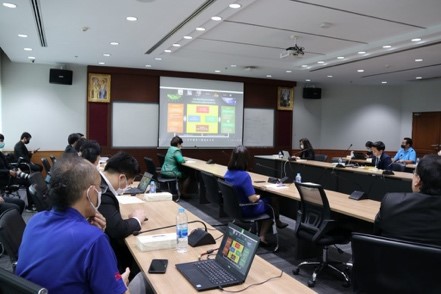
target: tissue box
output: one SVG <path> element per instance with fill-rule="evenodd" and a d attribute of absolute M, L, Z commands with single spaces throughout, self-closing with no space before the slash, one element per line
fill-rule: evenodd
<path fill-rule="evenodd" d="M 168 234 L 159 234 L 153 235 L 137 236 L 137 246 L 140 251 L 150 251 L 154 250 L 165 249 L 176 248 L 176 233 L 170 233 Z"/>
<path fill-rule="evenodd" d="M 160 192 L 158 193 L 148 193 L 144 194 L 144 199 L 147 201 L 165 201 L 172 200 L 172 194 L 168 192 Z"/>

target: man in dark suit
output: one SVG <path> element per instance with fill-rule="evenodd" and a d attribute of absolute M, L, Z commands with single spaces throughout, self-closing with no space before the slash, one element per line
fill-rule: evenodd
<path fill-rule="evenodd" d="M 441 246 L 441 161 L 441 157 L 436 155 L 426 155 L 418 164 L 415 170 L 412 181 L 412 187 L 413 193 L 387 193 L 382 200 L 380 210 L 376 217 L 374 230 L 376 234 L 380 234 L 384 236 L 430 244 Z"/>
<path fill-rule="evenodd" d="M 68 136 L 68 144 L 65 149 L 64 153 L 78 154 L 75 148 L 75 144 L 76 145 L 78 141 L 81 137 L 79 133 L 73 133 Z"/>
<path fill-rule="evenodd" d="M 371 149 L 372 153 L 372 164 L 377 168 L 383 170 L 392 170 L 392 161 L 389 155 L 388 155 L 384 152 L 385 148 L 385 144 L 381 141 L 377 141 L 373 143 Z"/>
<path fill-rule="evenodd" d="M 125 152 L 118 152 L 107 161 L 105 169 L 101 174 L 101 185 L 108 188 L 106 192 L 102 194 L 102 200 L 99 209 L 100 213 L 106 218 L 107 224 L 105 232 L 109 237 L 111 245 L 115 252 L 118 262 L 118 267 L 124 269 L 128 266 L 131 270 L 131 277 L 140 271 L 134 259 L 123 240 L 134 232 L 141 230 L 141 225 L 146 219 L 146 215 L 144 209 L 136 209 L 129 215 L 127 219 L 123 219 L 120 213 L 119 203 L 116 196 L 121 195 L 133 182 L 136 175 L 139 174 L 139 166 L 137 160 L 132 156 Z"/>
<path fill-rule="evenodd" d="M 31 163 L 31 158 L 34 153 L 38 151 L 38 149 L 29 152 L 26 146 L 30 141 L 32 137 L 30 133 L 26 132 L 23 132 L 20 138 L 20 141 L 15 144 L 14 149 L 14 155 L 16 160 L 18 161 L 20 157 L 23 158 L 23 161 L 29 164 L 30 169 L 33 171 L 41 172 L 43 169 L 42 165 L 36 164 L 32 162 Z"/>

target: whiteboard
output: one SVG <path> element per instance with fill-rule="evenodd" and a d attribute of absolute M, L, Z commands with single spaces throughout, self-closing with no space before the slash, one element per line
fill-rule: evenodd
<path fill-rule="evenodd" d="M 274 109 L 262 109 L 244 108 L 244 133 L 243 142 L 244 146 L 255 147 L 274 147 Z"/>
<path fill-rule="evenodd" d="M 158 137 L 158 131 L 159 113 L 158 104 L 142 103 L 130 103 L 116 102 L 112 104 L 112 147 L 157 147 Z"/>

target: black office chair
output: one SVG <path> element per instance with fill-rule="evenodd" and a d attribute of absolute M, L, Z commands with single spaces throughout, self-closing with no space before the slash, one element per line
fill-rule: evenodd
<path fill-rule="evenodd" d="M 257 235 L 259 231 L 258 226 L 258 221 L 272 220 L 273 224 L 273 231 L 276 237 L 276 245 L 273 251 L 275 252 L 278 251 L 279 243 L 277 229 L 275 223 L 274 210 L 272 216 L 266 213 L 260 215 L 255 217 L 246 217 L 242 215 L 241 206 L 256 205 L 255 203 L 251 203 L 241 204 L 239 201 L 240 197 L 237 193 L 236 189 L 230 184 L 221 179 L 218 179 L 218 185 L 222 195 L 224 204 L 223 207 L 225 212 L 229 217 L 233 218 L 233 224 L 236 220 L 242 223 L 247 223 L 251 224 L 251 230 L 257 233 Z M 266 204 L 267 205 L 273 210 L 273 208 L 270 205 Z"/>
<path fill-rule="evenodd" d="M 353 233 L 351 243 L 352 249 L 353 271 L 352 275 L 354 291 L 360 293 L 441 293 L 440 273 L 441 257 L 441 247 L 437 246 L 377 236 L 358 233 Z"/>
<path fill-rule="evenodd" d="M 14 274 L 0 267 L 0 294 L 7 294 L 11 293 L 16 294 L 47 294 L 49 290 Z"/>
<path fill-rule="evenodd" d="M 164 163 L 165 159 L 165 154 L 159 153 L 157 153 L 157 157 L 159 162 L 160 167 L 162 167 Z"/>
<path fill-rule="evenodd" d="M 391 164 L 391 168 L 393 171 L 397 171 L 404 172 L 406 168 L 406 165 L 401 163 L 395 162 Z"/>
<path fill-rule="evenodd" d="M 46 159 L 48 158 L 42 157 L 41 159 L 44 169 L 46 173 L 46 174 L 50 174 L 51 166 L 48 160 Z"/>
<path fill-rule="evenodd" d="M 20 185 L 17 183 L 15 183 L 14 178 L 8 175 L 8 176 L 1 179 L 0 180 L 0 196 L 15 197 L 20 198 L 18 191 L 20 189 Z"/>
<path fill-rule="evenodd" d="M 217 177 L 212 174 L 208 173 L 204 171 L 200 171 L 201 178 L 205 187 L 205 193 L 207 200 L 211 203 L 217 204 L 219 207 L 219 217 L 225 217 L 226 215 L 223 208 L 223 203 L 222 194 L 219 188 Z"/>
<path fill-rule="evenodd" d="M 319 161 L 323 161 L 324 163 L 327 159 L 327 155 L 325 154 L 315 154 L 314 160 Z"/>
<path fill-rule="evenodd" d="M 45 181 L 42 176 L 40 172 L 36 172 L 32 174 L 31 174 L 29 178 L 29 180 L 31 184 L 29 187 L 29 191 L 33 201 L 36 207 L 37 211 L 41 211 L 48 210 L 51 208 L 51 203 L 50 199 L 48 195 L 48 187 Z"/>
<path fill-rule="evenodd" d="M 18 253 L 22 238 L 26 225 L 24 220 L 17 210 L 12 208 L 3 212 L 0 216 L 0 241 L 2 244 L 11 261 L 14 272 L 18 258 Z"/>
<path fill-rule="evenodd" d="M 144 161 L 148 172 L 153 175 L 153 180 L 157 183 L 159 184 L 159 189 L 162 190 L 166 190 L 172 194 L 177 197 L 176 201 L 177 203 L 180 199 L 180 195 L 181 195 L 179 188 L 179 180 L 177 177 L 171 178 L 164 177 L 159 173 L 158 173 L 155 165 L 152 159 L 148 157 L 144 157 Z"/>
<path fill-rule="evenodd" d="M 313 183 L 295 183 L 295 184 L 299 192 L 301 199 L 300 208 L 297 214 L 296 226 L 295 231 L 297 237 L 309 241 L 318 246 L 323 247 L 322 253 L 320 261 L 305 261 L 300 263 L 293 271 L 294 276 L 299 274 L 300 268 L 307 265 L 312 265 L 316 266 L 311 279 L 307 282 L 309 287 L 314 287 L 319 273 L 325 268 L 329 268 L 342 275 L 345 281 L 344 286 L 348 287 L 350 284 L 350 280 L 349 276 L 346 272 L 352 264 L 339 262 L 332 262 L 328 260 L 328 246 L 338 244 L 347 244 L 350 240 L 351 232 L 343 228 L 343 225 L 332 219 L 330 207 L 324 190 L 321 185 Z M 339 269 L 332 264 L 339 264 L 345 266 L 345 272 Z"/>

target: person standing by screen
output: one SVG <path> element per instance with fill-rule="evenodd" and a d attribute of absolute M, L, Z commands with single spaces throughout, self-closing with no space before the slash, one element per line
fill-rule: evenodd
<path fill-rule="evenodd" d="M 416 157 L 417 159 L 416 152 L 412 147 L 413 143 L 413 141 L 410 137 L 405 137 L 402 142 L 400 147 L 401 147 L 397 152 L 393 159 L 394 163 L 395 162 L 406 164 L 411 164 L 416 162 Z"/>

